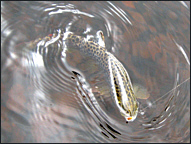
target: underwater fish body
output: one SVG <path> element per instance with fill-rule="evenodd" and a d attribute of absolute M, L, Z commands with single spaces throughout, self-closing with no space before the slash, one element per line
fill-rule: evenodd
<path fill-rule="evenodd" d="M 105 47 L 101 46 L 95 42 L 90 40 L 88 40 L 80 36 L 74 34 L 70 32 L 65 35 L 65 40 L 69 40 L 72 44 L 76 45 L 82 52 L 90 56 L 98 62 L 105 72 L 111 86 L 111 89 L 114 100 L 122 116 L 125 117 L 126 121 L 132 121 L 137 118 L 136 117 L 138 112 L 138 103 L 134 94 L 134 93 L 130 78 L 127 72 L 124 67 L 118 59 L 112 54 L 105 49 Z"/>

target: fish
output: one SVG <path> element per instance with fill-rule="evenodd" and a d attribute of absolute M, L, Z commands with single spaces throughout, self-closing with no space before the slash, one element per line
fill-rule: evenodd
<path fill-rule="evenodd" d="M 63 40 L 71 42 L 71 43 L 79 48 L 81 52 L 82 52 L 87 55 L 92 57 L 100 66 L 104 71 L 108 79 L 108 81 L 111 86 L 111 92 L 116 105 L 119 110 L 120 114 L 124 117 L 127 122 L 135 120 L 137 116 L 138 112 L 138 106 L 139 104 L 135 96 L 132 84 L 128 73 L 121 62 L 115 57 L 112 53 L 108 52 L 104 45 L 100 46 L 97 42 L 90 40 L 88 40 L 84 37 L 77 35 L 76 35 L 71 32 L 66 32 L 65 31 Z M 100 31 L 101 38 L 104 40 L 104 37 L 102 32 Z"/>

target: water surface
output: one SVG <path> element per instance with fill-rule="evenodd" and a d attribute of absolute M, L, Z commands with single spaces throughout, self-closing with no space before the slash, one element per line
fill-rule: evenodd
<path fill-rule="evenodd" d="M 1 113 L 1 142 L 190 142 L 190 31 L 190 2 L 86 2 L 1 2 Z M 37 45 L 36 40 L 58 32 L 71 31 L 78 35 L 86 37 L 91 37 L 97 41 L 96 33 L 100 30 L 103 32 L 105 40 L 105 47 L 110 52 L 122 63 L 128 72 L 135 88 L 141 88 L 145 90 L 139 93 L 139 112 L 135 121 L 126 123 L 124 118 L 120 114 L 114 102 L 110 93 L 110 87 L 107 82 L 104 72 L 95 61 L 88 56 L 79 51 L 79 49 L 61 41 L 53 42 L 49 47 L 44 47 L 42 43 Z M 144 93 L 147 93 L 147 97 L 144 97 Z"/>

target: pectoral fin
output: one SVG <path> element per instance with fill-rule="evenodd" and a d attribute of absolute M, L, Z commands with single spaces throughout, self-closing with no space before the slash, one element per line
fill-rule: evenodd
<path fill-rule="evenodd" d="M 133 84 L 134 94 L 135 92 L 135 97 L 141 99 L 147 99 L 151 96 L 150 95 L 147 89 L 139 84 Z"/>

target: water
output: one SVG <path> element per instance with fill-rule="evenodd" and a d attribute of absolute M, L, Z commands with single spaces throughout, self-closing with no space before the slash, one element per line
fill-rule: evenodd
<path fill-rule="evenodd" d="M 190 142 L 190 31 L 190 2 L 85 2 L 1 2 L 1 113 L 1 142 Z M 106 49 L 113 54 L 120 60 L 130 75 L 134 87 L 144 89 L 138 93 L 139 108 L 139 112 L 135 121 L 126 123 L 113 102 L 109 87 L 104 72 L 94 60 L 80 52 L 77 48 L 69 45 L 65 45 L 60 41 L 54 42 L 46 48 L 41 47 L 42 43 L 38 45 L 35 42 L 40 38 L 45 37 L 58 31 L 71 31 L 78 35 L 92 37 L 96 38 L 96 32 L 100 30 L 104 33 Z M 147 93 L 147 97 L 144 97 L 144 93 Z"/>

